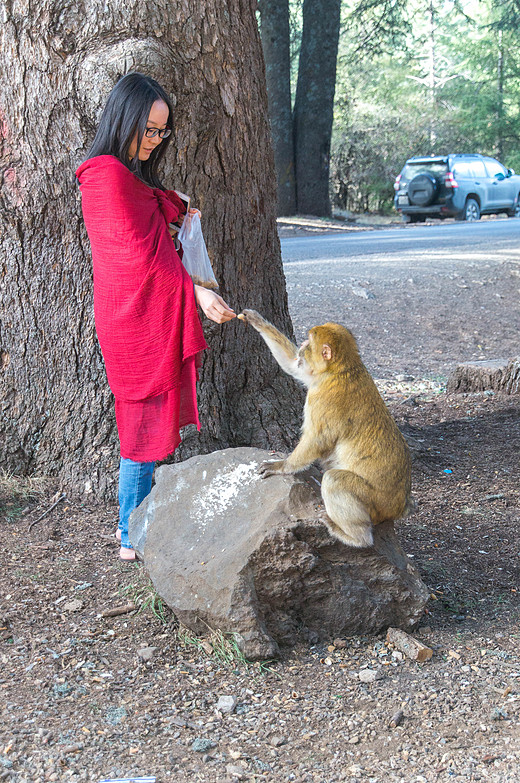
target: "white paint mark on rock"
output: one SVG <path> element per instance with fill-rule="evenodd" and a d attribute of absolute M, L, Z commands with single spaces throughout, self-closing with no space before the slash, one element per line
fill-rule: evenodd
<path fill-rule="evenodd" d="M 207 486 L 203 486 L 193 500 L 193 509 L 201 526 L 205 526 L 207 520 L 214 518 L 216 514 L 223 512 L 229 507 L 237 496 L 244 491 L 244 487 L 261 479 L 257 471 L 259 464 L 256 460 L 247 464 L 242 464 L 227 472 L 218 472 Z"/>

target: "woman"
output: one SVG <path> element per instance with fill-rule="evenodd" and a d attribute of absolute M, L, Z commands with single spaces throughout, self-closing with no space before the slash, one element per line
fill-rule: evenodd
<path fill-rule="evenodd" d="M 174 451 L 180 441 L 179 429 L 192 422 L 200 429 L 196 400 L 197 356 L 206 347 L 197 310 L 198 303 L 208 318 L 222 324 L 235 317 L 233 310 L 214 292 L 193 284 L 176 251 L 170 227 L 182 225 L 185 207 L 175 192 L 166 190 L 159 179 L 158 166 L 166 151 L 172 133 L 173 111 L 168 95 L 153 79 L 138 73 L 131 73 L 121 78 L 110 94 L 89 154 L 76 173 L 81 189 L 83 214 L 92 249 L 94 280 L 94 306 L 96 329 L 105 362 L 108 381 L 115 398 L 115 410 L 121 449 L 119 481 L 119 524 L 116 536 L 121 541 L 120 556 L 122 560 L 135 560 L 135 553 L 128 539 L 128 517 L 150 491 L 154 464 Z"/>

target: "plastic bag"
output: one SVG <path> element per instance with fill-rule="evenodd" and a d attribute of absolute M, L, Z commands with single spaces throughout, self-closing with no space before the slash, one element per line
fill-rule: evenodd
<path fill-rule="evenodd" d="M 196 211 L 186 214 L 178 235 L 183 250 L 182 263 L 195 284 L 214 289 L 219 287 L 213 272 L 202 232 L 199 213 Z"/>

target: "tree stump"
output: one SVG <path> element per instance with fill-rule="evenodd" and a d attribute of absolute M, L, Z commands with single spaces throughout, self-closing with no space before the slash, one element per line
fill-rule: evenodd
<path fill-rule="evenodd" d="M 447 383 L 447 393 L 466 393 L 488 391 L 488 390 L 502 392 L 509 394 L 520 394 L 520 357 L 509 360 L 502 359 L 478 361 L 460 364 L 450 376 Z"/>

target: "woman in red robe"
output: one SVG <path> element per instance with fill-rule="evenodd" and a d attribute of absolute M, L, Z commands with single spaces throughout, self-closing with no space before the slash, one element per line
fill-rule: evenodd
<path fill-rule="evenodd" d="M 154 464 L 174 451 L 180 442 L 179 428 L 191 423 L 200 428 L 196 400 L 197 356 L 206 346 L 196 304 L 217 324 L 231 320 L 236 315 L 217 293 L 193 284 L 183 266 L 172 236 L 182 223 L 185 207 L 175 192 L 166 190 L 158 177 L 158 165 L 165 153 L 172 133 L 173 111 L 169 98 L 157 82 L 143 74 L 131 73 L 120 79 L 110 94 L 89 154 L 76 173 L 81 189 L 83 214 L 92 249 L 94 280 L 94 306 L 96 329 L 105 363 L 109 385 L 115 396 L 115 410 L 121 450 L 119 481 L 119 524 L 116 536 L 121 541 L 120 558 L 134 561 L 135 553 L 128 538 L 128 517 L 150 491 Z"/>

